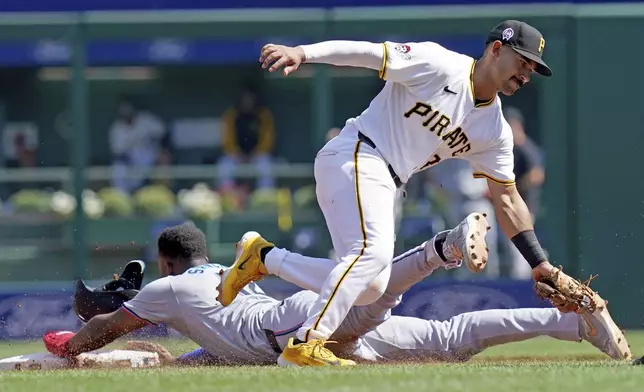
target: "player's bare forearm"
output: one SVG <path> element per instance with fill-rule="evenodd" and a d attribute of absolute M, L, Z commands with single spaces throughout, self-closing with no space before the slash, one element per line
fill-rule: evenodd
<path fill-rule="evenodd" d="M 68 350 L 71 355 L 76 355 L 103 347 L 120 337 L 130 332 L 145 326 L 145 322 L 134 317 L 120 309 L 112 313 L 95 316 L 85 325 L 81 329 L 75 336 L 70 339 L 67 346 Z"/>
<path fill-rule="evenodd" d="M 533 230 L 533 221 L 529 210 L 523 199 L 520 195 L 515 185 L 507 185 L 495 184 L 490 186 L 490 191 L 497 218 L 503 232 L 510 238 L 521 232 L 528 230 Z"/>

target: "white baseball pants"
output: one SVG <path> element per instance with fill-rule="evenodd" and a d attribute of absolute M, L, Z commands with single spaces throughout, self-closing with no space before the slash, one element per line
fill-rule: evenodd
<path fill-rule="evenodd" d="M 317 155 L 314 167 L 317 199 L 325 218 L 338 261 L 302 258 L 293 264 L 281 263 L 282 274 L 293 277 L 295 285 L 301 280 L 305 280 L 308 288 L 319 293 L 319 298 L 310 310 L 309 317 L 296 334 L 300 340 L 320 339 L 327 340 L 340 325 L 354 304 L 362 305 L 372 303 L 384 293 L 390 274 L 390 266 L 394 251 L 395 217 L 394 204 L 398 192 L 385 162 L 376 151 L 358 140 L 355 128 L 345 128 L 340 135 L 328 142 Z"/>
<path fill-rule="evenodd" d="M 366 333 L 373 330 L 390 317 L 391 309 L 399 304 L 403 293 L 429 275 L 443 263 L 433 250 L 432 241 L 428 241 L 394 259 L 389 282 L 386 291 L 378 300 L 371 304 L 363 306 L 355 306 L 350 309 L 346 317 L 330 338 L 335 341 L 344 342 L 353 340 Z M 263 317 L 262 328 L 273 331 L 280 346 L 284 347 L 287 343 L 289 338 L 296 336 L 297 332 L 309 317 L 311 310 L 319 298 L 310 275 L 291 275 L 283 272 L 294 271 L 299 271 L 308 264 L 315 262 L 315 273 L 329 273 L 336 263 L 331 264 L 331 260 L 310 258 L 279 248 L 274 248 L 266 255 L 266 263 L 267 269 L 275 269 L 275 274 L 286 280 L 314 291 L 301 291 L 283 300 L 280 305 L 267 311 Z M 287 269 L 280 269 L 284 266 L 291 266 Z M 322 266 L 327 266 L 327 271 Z"/>

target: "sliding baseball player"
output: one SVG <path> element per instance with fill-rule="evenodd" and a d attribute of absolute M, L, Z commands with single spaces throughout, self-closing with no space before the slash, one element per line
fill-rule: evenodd
<path fill-rule="evenodd" d="M 177 363 L 201 363 L 237 365 L 246 364 L 273 364 L 280 359 L 284 349 L 307 317 L 318 296 L 313 291 L 302 291 L 280 302 L 268 296 L 254 283 L 246 286 L 229 306 L 225 307 L 218 301 L 224 267 L 208 263 L 204 234 L 192 224 L 167 228 L 158 239 L 159 267 L 163 274 L 171 275 L 150 283 L 114 312 L 94 316 L 76 333 L 62 331 L 46 333 L 44 340 L 47 349 L 56 356 L 71 357 L 105 346 L 119 337 L 150 324 L 164 323 L 199 344 L 204 349 L 181 357 Z M 407 317 L 391 316 L 391 309 L 399 303 L 404 292 L 439 268 L 454 268 L 462 265 L 460 260 L 444 261 L 436 255 L 434 238 L 392 260 L 391 279 L 383 296 L 370 305 L 353 307 L 333 338 L 338 344 L 328 346 L 336 353 L 352 359 L 343 360 L 366 362 L 412 358 L 466 360 L 489 346 L 545 335 L 564 340 L 574 341 L 587 340 L 609 356 L 619 359 L 622 353 L 609 328 L 591 314 L 562 313 L 555 309 L 490 310 L 463 314 L 443 322 Z M 86 314 L 96 314 L 96 304 L 103 304 L 100 298 L 111 293 L 99 292 L 95 293 L 83 292 L 82 296 L 77 296 L 74 308 L 82 319 L 87 319 Z M 310 365 L 342 365 L 332 353 Z M 463 224 L 451 231 L 465 231 Z M 285 258 L 299 256 L 287 252 Z"/>

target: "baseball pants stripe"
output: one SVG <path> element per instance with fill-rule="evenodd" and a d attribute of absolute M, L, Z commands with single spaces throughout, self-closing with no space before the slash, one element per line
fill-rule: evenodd
<path fill-rule="evenodd" d="M 300 340 L 320 339 L 327 340 L 340 325 L 353 305 L 369 305 L 381 297 L 385 290 L 390 276 L 394 247 L 395 215 L 394 208 L 397 194 L 397 190 L 386 164 L 378 152 L 358 139 L 357 131 L 353 132 L 345 128 L 341 134 L 328 143 L 317 155 L 314 167 L 317 199 L 325 218 L 337 260 L 309 259 L 300 262 L 279 264 L 267 261 L 266 265 L 270 273 L 290 277 L 290 281 L 320 293 L 319 298 L 309 313 L 309 317 L 297 334 Z"/>
<path fill-rule="evenodd" d="M 332 293 L 317 319 L 313 325 L 313 329 L 318 329 L 320 321 L 324 316 L 328 308 L 335 296 L 340 286 L 348 274 L 354 266 L 363 255 L 367 246 L 367 235 L 365 226 L 364 215 L 362 207 L 360 192 L 359 171 L 358 158 L 362 141 L 357 141 L 355 148 L 353 161 L 355 169 L 354 182 L 355 186 L 356 200 L 363 241 L 362 242 L 362 247 L 359 253 L 354 260 L 349 266 L 338 282 L 335 286 Z M 308 341 L 310 332 L 312 330 L 308 329 L 305 335 L 305 341 Z"/>

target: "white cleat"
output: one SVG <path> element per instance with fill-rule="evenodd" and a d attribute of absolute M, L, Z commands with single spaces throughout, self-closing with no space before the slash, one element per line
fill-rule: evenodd
<path fill-rule="evenodd" d="M 615 323 L 609 313 L 607 307 L 607 302 L 595 294 L 594 302 L 596 305 L 594 312 L 583 309 L 579 309 L 579 329 L 581 338 L 587 341 L 600 350 L 612 358 L 618 360 L 629 360 L 633 358 L 627 341 L 621 329 Z"/>
<path fill-rule="evenodd" d="M 485 236 L 491 228 L 487 219 L 487 214 L 476 212 L 468 215 L 462 222 L 449 232 L 443 245 L 443 252 L 448 261 L 463 260 L 470 271 L 477 273 L 482 272 L 487 263 L 488 257 L 488 248 L 485 241 Z"/>

